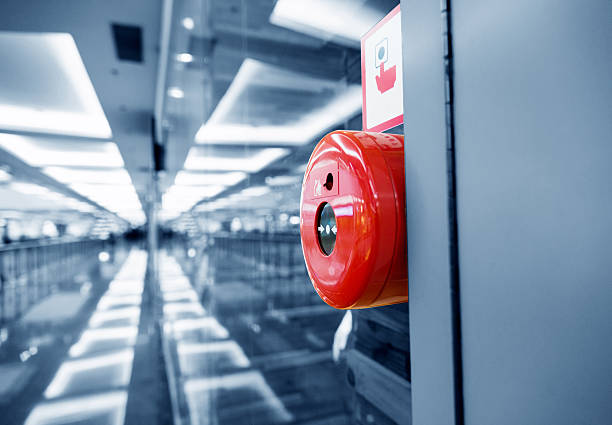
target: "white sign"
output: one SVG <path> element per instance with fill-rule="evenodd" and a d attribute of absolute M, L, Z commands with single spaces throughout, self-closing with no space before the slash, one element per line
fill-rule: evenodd
<path fill-rule="evenodd" d="M 362 114 L 364 131 L 383 131 L 403 123 L 402 53 L 401 21 L 400 6 L 397 6 L 367 33 L 361 38 L 362 85 L 363 101 L 363 109 Z"/>

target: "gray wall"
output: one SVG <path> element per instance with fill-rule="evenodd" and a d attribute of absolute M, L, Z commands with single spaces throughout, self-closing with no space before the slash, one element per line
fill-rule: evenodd
<path fill-rule="evenodd" d="M 458 209 L 465 411 L 466 424 L 612 424 L 612 2 L 605 0 L 536 1 L 528 0 L 500 1 L 464 0 L 453 2 Z"/>
<path fill-rule="evenodd" d="M 612 2 L 606 0 L 528 1 L 453 0 L 452 6 L 455 100 L 455 116 L 463 381 L 466 425 L 612 424 Z M 445 147 L 443 77 L 439 2 L 404 0 L 402 4 L 404 65 L 407 200 L 413 424 L 454 424 L 453 397 Z"/>
<path fill-rule="evenodd" d="M 454 425 L 452 335 L 449 273 L 446 159 L 446 135 L 445 131 L 443 53 L 440 26 L 440 3 L 435 1 L 401 1 L 402 12 L 404 115 L 408 249 L 410 337 L 412 386 L 413 425 Z"/>

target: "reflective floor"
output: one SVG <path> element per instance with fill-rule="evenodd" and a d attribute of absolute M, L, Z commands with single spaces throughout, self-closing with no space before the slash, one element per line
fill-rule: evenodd
<path fill-rule="evenodd" d="M 139 302 L 132 303 L 132 310 L 118 309 L 119 305 L 109 304 L 107 300 L 129 291 L 139 297 L 143 287 L 146 254 L 142 251 L 125 252 L 117 249 L 113 263 L 98 263 L 96 256 L 76 267 L 69 281 L 57 281 L 51 294 L 33 306 L 19 319 L 2 328 L 2 344 L 0 348 L 0 404 L 3 414 L 0 420 L 5 423 L 26 423 L 30 424 L 78 422 L 95 418 L 113 418 L 113 423 L 122 423 L 126 396 L 126 387 L 130 379 L 132 358 L 139 317 Z M 92 409 L 82 409 L 83 401 Z"/>
<path fill-rule="evenodd" d="M 118 424 L 129 423 L 222 424 L 348 424 L 344 373 L 332 357 L 333 336 L 344 314 L 324 304 L 314 295 L 304 271 L 298 267 L 271 267 L 236 252 L 230 256 L 221 249 L 203 249 L 195 255 L 181 243 L 173 243 L 161 249 L 157 257 L 158 270 L 154 279 L 146 276 L 147 253 L 142 249 L 117 250 L 111 262 L 84 264 L 72 283 L 40 301 L 12 326 L 2 327 L 0 353 L 0 424 Z"/>
<path fill-rule="evenodd" d="M 248 284 L 252 276 L 248 267 L 237 267 L 237 256 L 218 256 L 213 259 L 206 254 L 203 269 L 212 293 L 202 305 L 181 269 L 181 259 L 164 252 L 160 257 L 160 280 L 164 305 L 164 348 L 167 355 L 168 367 L 176 378 L 174 385 L 177 421 L 199 424 L 244 424 L 317 423 L 339 424 L 346 423 L 345 410 L 340 372 L 333 360 L 331 349 L 335 330 L 343 314 L 319 302 L 297 307 L 285 308 L 281 305 L 271 308 L 266 304 L 261 290 Z M 310 284 L 306 279 L 301 284 Z"/>

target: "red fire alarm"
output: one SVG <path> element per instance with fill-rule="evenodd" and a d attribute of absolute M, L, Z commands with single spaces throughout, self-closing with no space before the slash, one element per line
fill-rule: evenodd
<path fill-rule="evenodd" d="M 352 309 L 373 307 L 404 302 L 408 299 L 406 240 L 406 226 L 403 136 L 381 133 L 370 133 L 358 131 L 335 131 L 323 137 L 312 154 L 306 170 L 302 187 L 300 227 L 302 247 L 309 275 L 315 289 L 322 299 L 331 306 L 341 309 Z"/>

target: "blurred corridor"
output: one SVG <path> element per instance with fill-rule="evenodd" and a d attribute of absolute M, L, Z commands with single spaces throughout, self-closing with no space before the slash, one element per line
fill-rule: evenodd
<path fill-rule="evenodd" d="M 399 1 L 315 2 L 272 1 L 144 0 L 97 2 L 64 0 L 58 3 L 10 0 L 0 5 L 0 285 L 0 424 L 60 424 L 349 424 L 354 411 L 344 352 L 351 327 L 350 316 L 325 304 L 312 288 L 303 259 L 299 233 L 299 200 L 304 169 L 317 138 L 336 126 L 359 128 L 361 103 L 359 37 L 397 5 Z M 345 13 L 357 6 L 342 26 L 321 18 L 322 14 Z M 407 345 L 397 369 L 406 376 Z M 344 316 L 344 330 L 334 338 Z"/>
<path fill-rule="evenodd" d="M 1 0 L 0 5 L 0 425 L 542 425 L 612 425 L 612 177 L 612 81 L 612 1 L 567 1 L 243 0 Z"/>

